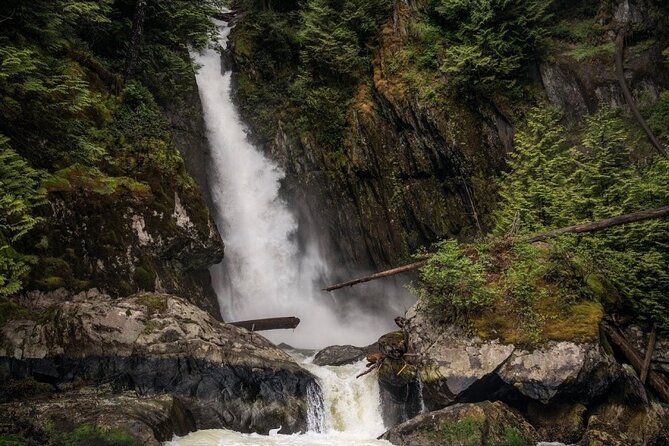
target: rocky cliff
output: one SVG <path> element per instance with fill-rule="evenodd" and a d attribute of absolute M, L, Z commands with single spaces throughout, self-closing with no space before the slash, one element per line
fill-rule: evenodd
<path fill-rule="evenodd" d="M 369 56 L 369 74 L 356 85 L 347 103 L 345 124 L 340 140 L 332 141 L 314 136 L 309 128 L 296 126 L 292 120 L 301 103 L 283 106 L 281 93 L 262 94 L 269 86 L 264 61 L 273 56 L 265 34 L 255 29 L 267 27 L 266 34 L 279 33 L 261 21 L 253 26 L 239 26 L 232 32 L 232 55 L 238 69 L 240 107 L 260 143 L 280 162 L 287 174 L 285 189 L 291 203 L 296 203 L 303 226 L 313 228 L 336 260 L 361 267 L 395 264 L 424 245 L 446 237 L 469 239 L 490 228 L 489 215 L 497 200 L 497 183 L 505 166 L 506 154 L 512 149 L 514 130 L 528 105 L 545 100 L 562 109 L 574 123 L 604 104 L 628 110 L 616 77 L 613 55 L 615 32 L 624 25 L 630 29 L 625 56 L 625 76 L 635 98 L 648 113 L 669 84 L 662 52 L 668 38 L 662 30 L 662 6 L 655 1 L 625 1 L 617 2 L 590 2 L 564 1 L 557 5 L 550 41 L 536 64 L 527 67 L 518 82 L 525 85 L 522 98 L 508 98 L 501 94 L 478 100 L 447 94 L 449 79 L 440 69 L 421 66 L 421 58 L 437 57 L 427 53 L 429 38 L 423 43 L 417 37 L 425 23 L 425 2 L 395 2 Z M 272 65 L 284 78 L 294 77 L 296 50 L 290 48 L 291 21 L 276 13 L 275 20 L 289 20 L 280 47 L 288 56 Z M 260 106 L 247 106 L 259 97 L 267 100 Z M 283 91 L 291 91 L 287 80 Z M 240 20 L 256 20 L 256 15 Z"/>

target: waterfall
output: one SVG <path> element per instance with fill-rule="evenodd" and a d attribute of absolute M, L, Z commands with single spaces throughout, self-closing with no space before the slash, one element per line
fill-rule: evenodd
<path fill-rule="evenodd" d="M 364 362 L 342 366 L 317 366 L 308 362 L 301 364 L 318 378 L 320 389 L 316 386 L 307 390 L 309 432 L 301 434 L 269 436 L 253 434 L 244 434 L 222 429 L 199 431 L 166 443 L 166 446 L 349 446 L 390 446 L 389 442 L 375 439 L 386 430 L 382 420 L 379 386 L 376 376 L 368 375 L 356 380 L 355 375 L 364 367 Z"/>
<path fill-rule="evenodd" d="M 267 332 L 263 333 L 273 341 L 314 348 L 332 344 L 348 343 L 358 345 L 367 345 L 388 329 L 389 318 L 384 320 L 358 311 L 352 312 L 343 321 L 338 315 L 333 298 L 319 291 L 330 269 L 313 242 L 301 253 L 297 241 L 298 223 L 279 192 L 284 174 L 278 165 L 267 157 L 249 141 L 246 129 L 233 102 L 231 90 L 232 72 L 224 65 L 218 48 L 212 47 L 192 56 L 199 67 L 196 78 L 203 107 L 211 154 L 208 173 L 214 217 L 226 243 L 225 260 L 211 269 L 214 287 L 218 297 L 222 315 L 225 320 L 238 320 L 285 316 L 298 316 L 302 324 L 293 332 Z M 220 28 L 218 45 L 225 49 L 230 29 L 225 22 L 217 22 Z"/>

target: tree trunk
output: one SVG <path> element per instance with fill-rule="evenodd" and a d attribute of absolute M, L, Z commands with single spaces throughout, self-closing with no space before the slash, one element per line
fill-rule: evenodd
<path fill-rule="evenodd" d="M 625 337 L 619 329 L 603 324 L 604 329 L 612 342 L 619 347 L 623 354 L 628 360 L 635 370 L 640 373 L 643 366 L 643 361 L 640 355 L 629 341 Z M 651 370 L 648 372 L 649 386 L 654 390 L 663 402 L 669 403 L 669 385 L 663 376 Z"/>
<path fill-rule="evenodd" d="M 645 356 L 642 368 L 640 375 L 641 382 L 645 385 L 647 378 L 649 372 L 656 343 L 657 336 L 656 335 L 656 326 L 657 325 L 653 324 L 651 332 L 645 354 Z"/>
<path fill-rule="evenodd" d="M 653 133 L 640 112 L 630 91 L 624 76 L 624 49 L 625 45 L 624 41 L 626 33 L 626 29 L 624 26 L 618 33 L 616 39 L 615 63 L 616 69 L 616 75 L 624 97 L 634 116 L 646 134 L 651 143 L 657 150 L 660 154 L 666 157 L 668 156 L 666 150 Z"/>
<path fill-rule="evenodd" d="M 564 234 L 571 233 L 577 234 L 582 233 L 593 232 L 619 225 L 651 219 L 657 219 L 669 215 L 669 205 L 664 207 L 641 211 L 588 223 L 576 225 L 534 235 L 528 238 L 522 237 L 513 240 L 514 243 L 521 242 L 538 242 Z M 427 260 L 420 261 L 352 280 L 340 284 L 332 285 L 322 289 L 324 291 L 331 291 L 350 286 L 419 269 L 427 263 Z"/>
<path fill-rule="evenodd" d="M 136 64 L 141 48 L 141 42 L 143 35 L 146 12 L 147 0 L 137 0 L 130 42 L 127 53 L 124 74 L 124 78 L 126 82 L 132 79 L 134 76 Z"/>

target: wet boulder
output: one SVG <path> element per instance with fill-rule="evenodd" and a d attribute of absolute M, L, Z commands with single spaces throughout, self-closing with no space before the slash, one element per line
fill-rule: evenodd
<path fill-rule="evenodd" d="M 321 366 L 339 366 L 354 363 L 360 361 L 366 357 L 368 353 L 367 349 L 350 345 L 333 345 L 325 348 L 317 353 L 313 361 L 314 364 Z"/>
<path fill-rule="evenodd" d="M 484 402 L 465 404 L 456 404 L 440 410 L 419 415 L 387 431 L 381 438 L 387 440 L 393 444 L 403 446 L 478 446 L 510 444 L 521 446 L 534 446 L 537 441 L 537 436 L 532 426 L 525 421 L 521 415 L 503 403 L 484 401 Z"/>

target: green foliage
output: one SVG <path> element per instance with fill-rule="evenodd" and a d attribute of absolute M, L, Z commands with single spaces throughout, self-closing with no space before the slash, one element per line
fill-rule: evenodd
<path fill-rule="evenodd" d="M 135 82 L 128 82 L 124 92 L 122 74 L 131 34 L 136 0 L 38 0 L 27 2 L 20 0 L 5 0 L 0 3 L 0 202 L 0 297 L 20 292 L 33 265 L 39 270 L 34 282 L 43 290 L 64 286 L 78 289 L 89 283 L 76 277 L 70 266 L 53 271 L 52 259 L 63 258 L 63 252 L 49 252 L 48 230 L 39 225 L 39 205 L 47 202 L 47 192 L 62 198 L 71 193 L 127 196 L 140 202 L 157 195 L 169 202 L 172 198 L 162 188 L 176 187 L 186 201 L 195 184 L 185 173 L 182 160 L 173 142 L 171 129 L 159 106 L 169 103 L 174 108 L 186 94 L 193 93 L 193 77 L 188 48 L 200 48 L 207 44 L 216 29 L 210 18 L 220 0 L 153 0 L 148 2 Z M 36 252 L 44 257 L 40 260 L 27 254 Z"/>
<path fill-rule="evenodd" d="M 26 440 L 21 437 L 14 435 L 0 435 L 0 446 L 29 446 L 29 444 Z"/>
<path fill-rule="evenodd" d="M 40 173 L 31 167 L 25 160 L 9 147 L 8 140 L 0 134 L 0 297 L 14 294 L 21 289 L 24 280 L 30 269 L 30 264 L 35 261 L 32 257 L 23 255 L 18 252 L 11 245 L 23 237 L 40 222 L 40 218 L 34 215 L 33 210 L 38 206 L 45 203 L 45 192 L 40 186 Z"/>
<path fill-rule="evenodd" d="M 268 139 L 273 137 L 279 120 L 294 135 L 310 135 L 323 147 L 334 152 L 339 150 L 347 116 L 348 107 L 355 94 L 355 87 L 369 72 L 370 52 L 381 24 L 388 19 L 391 4 L 389 0 L 305 0 L 298 2 L 243 1 L 241 5 L 247 9 L 248 15 L 233 31 L 232 37 L 236 59 L 241 65 L 239 85 L 242 111 L 255 129 L 259 129 L 262 137 Z"/>
<path fill-rule="evenodd" d="M 550 109 L 536 109 L 528 114 L 526 123 L 516 134 L 516 149 L 509 162 L 510 171 L 504 178 L 501 189 L 502 201 L 495 215 L 497 234 L 511 232 L 528 233 L 580 223 L 665 205 L 669 202 L 669 161 L 663 158 L 638 158 L 638 153 L 650 153 L 634 136 L 627 123 L 614 111 L 605 108 L 585 119 L 582 128 L 568 129 L 560 125 L 560 115 Z M 573 289 L 589 289 L 594 294 L 606 294 L 604 301 L 610 303 L 620 296 L 620 304 L 635 311 L 640 318 L 653 320 L 669 329 L 669 274 L 666 269 L 669 264 L 669 223 L 664 219 L 611 228 L 595 234 L 567 237 L 553 243 L 564 260 L 566 252 L 571 252 L 572 267 L 554 271 L 554 279 Z"/>
<path fill-rule="evenodd" d="M 489 303 L 494 295 L 484 286 L 486 282 L 482 262 L 476 262 L 466 255 L 455 240 L 448 240 L 439 243 L 435 254 L 429 257 L 427 263 L 420 271 L 420 281 L 416 287 L 419 297 L 428 301 L 431 305 L 445 309 L 456 318 L 469 312 L 474 311 Z"/>
<path fill-rule="evenodd" d="M 547 12 L 552 0 L 431 0 L 429 4 L 432 16 L 440 26 L 449 46 L 445 47 L 445 61 L 440 69 L 449 76 L 449 82 L 456 91 L 463 94 L 489 96 L 497 92 L 519 92 L 517 82 L 530 61 L 534 58 L 548 34 L 546 24 L 551 15 Z"/>
<path fill-rule="evenodd" d="M 657 101 L 651 109 L 649 118 L 648 119 L 648 124 L 651 128 L 657 137 L 666 141 L 669 141 L 669 91 L 663 91 L 660 95 Z"/>

